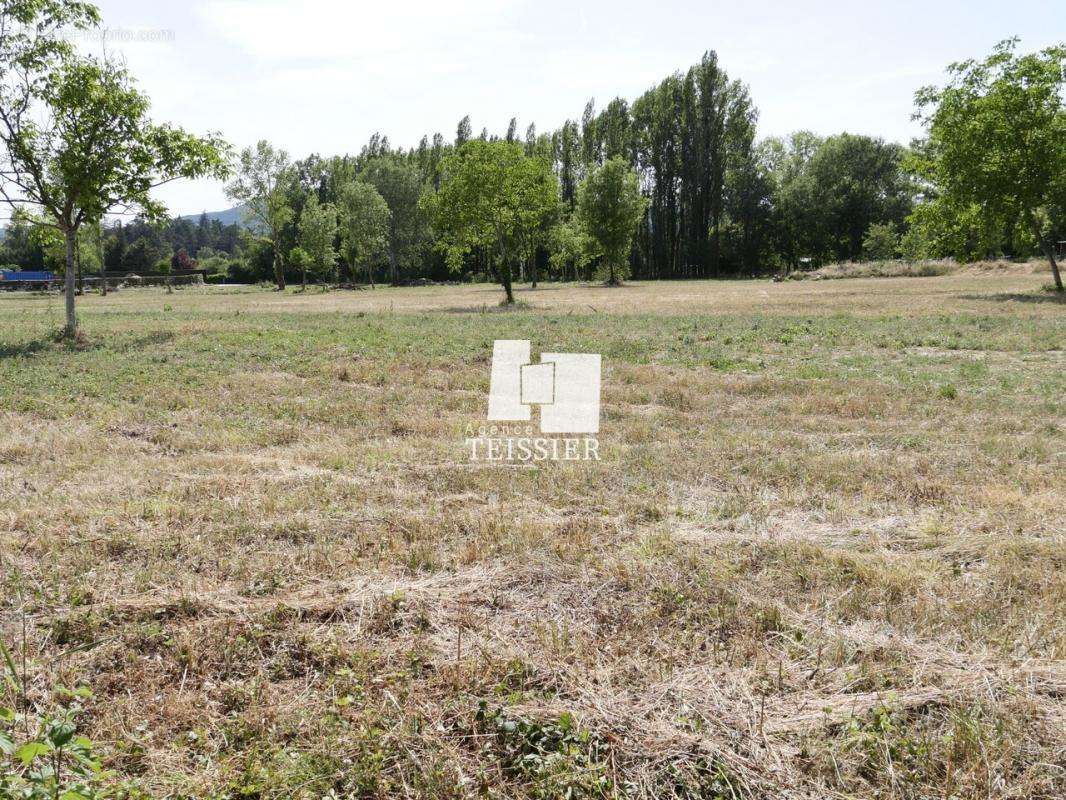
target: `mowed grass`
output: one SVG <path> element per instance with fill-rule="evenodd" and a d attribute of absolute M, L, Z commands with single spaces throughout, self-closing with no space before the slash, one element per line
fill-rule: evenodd
<path fill-rule="evenodd" d="M 280 294 L 258 289 L 129 290 L 80 300 L 86 340 L 74 346 L 53 341 L 63 308 L 59 297 L 0 294 L 0 636 L 19 649 L 25 620 L 34 700 L 47 705 L 53 684 L 91 686 L 88 728 L 120 778 L 155 797 L 280 798 L 365 797 L 846 797 L 1059 798 L 1066 792 L 1066 413 L 1066 306 L 1039 288 L 1048 276 L 1025 267 L 933 277 L 774 284 L 766 281 L 635 284 L 616 290 L 567 284 L 520 292 L 523 308 L 499 312 L 497 287 L 467 286 Z M 493 339 L 530 338 L 535 348 L 604 355 L 601 461 L 513 467 L 470 462 L 463 438 L 484 421 Z"/>

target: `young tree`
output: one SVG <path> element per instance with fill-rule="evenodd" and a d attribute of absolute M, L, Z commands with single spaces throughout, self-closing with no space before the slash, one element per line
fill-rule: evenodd
<path fill-rule="evenodd" d="M 899 251 L 900 238 L 894 225 L 887 223 L 875 223 L 870 225 L 863 240 L 863 253 L 866 258 L 872 260 L 889 260 L 895 258 Z"/>
<path fill-rule="evenodd" d="M 356 266 L 361 265 L 365 268 L 372 286 L 374 285 L 373 260 L 385 251 L 388 243 L 389 225 L 391 217 L 389 206 L 374 186 L 362 181 L 354 181 L 341 188 L 339 211 L 342 247 L 354 273 Z"/>
<path fill-rule="evenodd" d="M 320 204 L 317 193 L 311 192 L 302 210 L 298 226 L 300 246 L 308 255 L 312 267 L 318 275 L 332 280 L 335 276 L 337 255 L 334 244 L 338 226 L 336 208 L 330 203 Z M 306 289 L 307 269 L 302 271 L 302 283 Z"/>
<path fill-rule="evenodd" d="M 47 225 L 61 232 L 65 246 L 66 335 L 76 334 L 75 283 L 79 232 L 84 224 L 97 225 L 113 208 L 136 209 L 149 220 L 165 218 L 165 207 L 149 195 L 153 188 L 176 178 L 223 177 L 227 174 L 227 147 L 218 136 L 197 137 L 171 126 L 154 124 L 148 116 L 149 98 L 135 89 L 128 71 L 107 59 L 79 58 L 62 36 L 63 27 L 86 28 L 97 24 L 100 16 L 93 5 L 72 0 L 4 0 L 0 15 L 0 138 L 6 159 L 0 170 L 0 187 L 4 200 L 13 206 L 28 205 L 36 207 Z"/>
<path fill-rule="evenodd" d="M 423 189 L 423 182 L 415 168 L 393 157 L 386 156 L 373 159 L 368 164 L 362 176 L 364 180 L 373 186 L 385 201 L 389 209 L 387 244 L 387 250 L 392 284 L 398 284 L 402 270 L 408 268 L 417 257 L 428 236 L 428 226 L 425 214 L 419 204 Z"/>
<path fill-rule="evenodd" d="M 582 226 L 594 240 L 603 257 L 603 271 L 607 285 L 619 285 L 628 274 L 630 252 L 636 231 L 648 205 L 648 200 L 641 193 L 638 177 L 623 158 L 615 156 L 594 170 L 581 185 L 578 192 L 577 217 Z"/>
<path fill-rule="evenodd" d="M 916 93 L 917 115 L 926 125 L 930 139 L 915 160 L 920 174 L 935 186 L 944 202 L 955 205 L 978 204 L 991 218 L 1006 219 L 1018 216 L 1026 224 L 1050 263 L 1056 290 L 1065 290 L 1053 249 L 1043 223 L 1049 207 L 1060 201 L 1066 165 L 1066 110 L 1063 106 L 1063 91 L 1066 84 L 1066 44 L 1023 56 L 1015 56 L 1016 38 L 1000 42 L 985 61 L 969 60 L 949 66 L 950 80 L 945 88 L 927 87 Z"/>
<path fill-rule="evenodd" d="M 531 235 L 555 209 L 558 203 L 558 185 L 550 164 L 542 160 L 526 156 L 522 144 L 499 141 L 471 140 L 442 162 L 442 185 L 437 193 L 424 195 L 424 207 L 430 211 L 439 237 L 438 245 L 445 254 L 451 269 L 458 271 L 468 253 L 480 248 L 496 255 L 498 275 L 505 292 L 505 304 L 514 303 L 512 287 L 512 263 L 518 255 L 522 237 Z"/>
<path fill-rule="evenodd" d="M 313 260 L 309 253 L 302 247 L 297 246 L 291 250 L 288 256 L 289 264 L 301 274 L 303 287 L 306 289 L 307 279 L 307 269 L 313 265 Z"/>
<path fill-rule="evenodd" d="M 246 148 L 241 152 L 235 180 L 226 187 L 226 192 L 229 197 L 243 205 L 246 218 L 253 223 L 263 237 L 273 247 L 273 263 L 276 286 L 279 291 L 285 290 L 285 272 L 281 241 L 284 227 L 293 221 L 294 213 L 289 201 L 287 189 L 292 179 L 289 155 L 283 150 L 277 150 L 265 140 L 260 140 L 254 148 Z"/>
<path fill-rule="evenodd" d="M 557 223 L 551 230 L 548 238 L 549 262 L 565 278 L 567 269 L 572 269 L 574 280 L 577 281 L 587 265 L 601 255 L 596 249 L 596 244 L 577 219 L 571 219 Z"/>

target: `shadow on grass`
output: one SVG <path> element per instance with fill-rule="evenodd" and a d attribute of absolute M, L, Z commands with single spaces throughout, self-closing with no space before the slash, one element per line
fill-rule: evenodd
<path fill-rule="evenodd" d="M 90 338 L 81 334 L 75 339 L 64 337 L 59 331 L 23 342 L 13 343 L 0 343 L 0 360 L 14 358 L 23 358 L 35 356 L 46 351 L 77 353 L 100 349 L 109 343 L 97 338 Z M 173 331 L 154 331 L 125 341 L 119 340 L 110 343 L 116 352 L 130 352 L 146 349 L 168 343 L 176 338 Z"/>
<path fill-rule="evenodd" d="M 41 337 L 29 341 L 17 343 L 0 343 L 0 359 L 18 358 L 31 356 L 49 348 L 56 343 L 55 337 Z"/>
<path fill-rule="evenodd" d="M 1040 292 L 1038 293 L 1008 293 L 986 294 L 973 294 L 959 295 L 960 299 L 984 301 L 1035 303 L 1046 303 L 1062 305 L 1066 305 L 1066 293 L 1054 292 Z"/>
<path fill-rule="evenodd" d="M 129 351 L 142 349 L 157 345 L 161 345 L 173 341 L 176 337 L 174 332 L 169 330 L 161 330 L 159 331 L 153 331 L 137 337 L 128 340 L 116 342 L 117 347 L 123 351 Z"/>
<path fill-rule="evenodd" d="M 538 311 L 539 310 L 525 303 L 520 302 L 513 305 L 488 304 L 477 306 L 457 306 L 439 309 L 439 313 L 452 314 L 500 314 Z"/>

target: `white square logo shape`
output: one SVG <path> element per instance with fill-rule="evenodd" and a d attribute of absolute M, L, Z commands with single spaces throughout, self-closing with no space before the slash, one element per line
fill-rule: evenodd
<path fill-rule="evenodd" d="M 554 403 L 555 391 L 555 365 L 547 363 L 528 364 L 521 367 L 521 402 L 526 405 L 545 405 Z"/>
<path fill-rule="evenodd" d="M 490 383 L 488 419 L 498 421 L 527 421 L 531 419 L 531 410 L 534 405 L 541 408 L 541 432 L 546 433 L 599 433 L 602 358 L 599 354 L 542 353 L 540 363 L 531 363 L 531 343 L 526 340 L 497 340 L 494 344 Z"/>

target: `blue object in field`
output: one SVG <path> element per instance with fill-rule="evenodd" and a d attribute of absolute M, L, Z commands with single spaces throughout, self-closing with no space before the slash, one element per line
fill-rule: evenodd
<path fill-rule="evenodd" d="M 54 281 L 56 276 L 52 273 L 47 271 L 2 271 L 0 274 L 0 281 L 16 281 L 47 282 Z"/>

